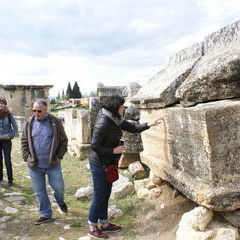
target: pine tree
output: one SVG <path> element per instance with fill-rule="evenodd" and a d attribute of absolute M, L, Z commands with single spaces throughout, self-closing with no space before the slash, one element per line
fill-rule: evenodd
<path fill-rule="evenodd" d="M 63 101 L 66 97 L 65 94 L 64 89 L 62 89 L 62 90 L 62 97 L 61 97 Z"/>
<path fill-rule="evenodd" d="M 82 96 L 82 95 L 79 88 L 78 83 L 75 81 L 72 91 L 72 95 L 74 95 L 71 97 L 76 98 L 81 98 Z"/>
<path fill-rule="evenodd" d="M 60 93 L 58 92 L 57 100 L 58 99 L 59 101 L 60 97 Z"/>
<path fill-rule="evenodd" d="M 66 95 L 66 99 L 69 99 L 73 97 L 73 95 L 71 85 L 69 81 L 67 88 Z"/>

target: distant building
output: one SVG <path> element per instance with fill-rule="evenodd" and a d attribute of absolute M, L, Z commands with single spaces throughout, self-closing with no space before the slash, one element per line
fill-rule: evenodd
<path fill-rule="evenodd" d="M 0 85 L 0 96 L 6 98 L 8 105 L 9 108 L 13 113 L 17 121 L 18 119 L 22 122 L 20 123 L 18 122 L 19 127 L 21 128 L 20 124 L 22 124 L 23 120 L 30 116 L 32 113 L 32 105 L 35 100 L 40 99 L 45 99 L 48 103 L 49 105 L 49 98 L 48 100 L 49 93 L 49 89 L 53 87 L 53 85 Z"/>
<path fill-rule="evenodd" d="M 105 97 L 113 95 L 123 95 L 124 89 L 125 91 L 125 86 L 101 86 L 97 88 L 97 97 Z"/>

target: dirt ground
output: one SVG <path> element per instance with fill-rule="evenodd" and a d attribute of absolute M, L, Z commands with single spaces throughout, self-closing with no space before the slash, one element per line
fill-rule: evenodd
<path fill-rule="evenodd" d="M 12 158 L 14 173 L 14 184 L 12 187 L 4 186 L 0 186 L 0 240 L 77 240 L 81 237 L 86 236 L 87 230 L 87 220 L 89 208 L 91 201 L 80 202 L 76 200 L 74 194 L 79 187 L 87 186 L 91 185 L 91 177 L 89 172 L 86 167 L 87 161 L 80 161 L 76 158 L 66 155 L 62 164 L 66 190 L 65 199 L 69 207 L 69 212 L 67 215 L 60 212 L 52 196 L 53 194 L 51 188 L 48 189 L 52 200 L 54 221 L 49 223 L 38 226 L 32 224 L 39 216 L 36 197 L 34 196 L 26 165 L 22 160 L 20 148 L 19 139 L 14 139 L 13 146 Z M 137 199 L 136 193 L 119 200 L 111 200 L 109 204 L 115 205 L 124 212 L 124 216 L 115 218 L 112 222 L 122 225 L 123 232 L 110 234 L 110 239 L 123 240 L 152 240 L 174 240 L 175 233 L 182 214 L 194 208 L 195 204 L 183 197 L 181 194 L 177 195 L 175 190 L 167 184 L 161 185 L 162 193 L 158 199 L 152 200 Z M 9 207 L 16 209 L 17 213 L 7 213 L 5 209 Z M 9 196 L 14 198 L 19 196 L 25 199 L 17 202 L 9 198 Z M 8 220 L 2 220 L 7 216 Z M 6 172 L 4 176 L 6 179 Z"/>
<path fill-rule="evenodd" d="M 139 233 L 138 240 L 145 240 L 143 239 L 152 240 L 175 240 L 175 233 L 182 215 L 187 212 L 193 209 L 197 205 L 191 201 L 187 200 L 185 197 L 174 190 L 167 184 L 162 186 L 162 193 L 159 198 L 154 200 L 150 200 L 149 203 L 153 208 L 149 208 L 146 215 L 139 215 L 140 221 L 137 227 Z"/>

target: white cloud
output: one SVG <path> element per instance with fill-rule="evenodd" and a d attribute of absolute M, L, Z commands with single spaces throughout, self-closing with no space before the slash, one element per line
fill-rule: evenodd
<path fill-rule="evenodd" d="M 29 85 L 33 84 L 40 85 L 54 85 L 54 88 L 50 90 L 51 95 L 55 96 L 64 89 L 66 90 L 68 82 L 72 84 L 77 81 L 82 92 L 96 91 L 97 82 L 102 82 L 106 85 L 123 85 L 134 81 L 143 82 L 146 78 L 150 78 L 157 70 L 159 66 L 148 66 L 140 68 L 129 65 L 127 63 L 123 64 L 127 57 L 128 53 L 120 53 L 113 55 L 101 57 L 85 56 L 74 56 L 67 53 L 60 53 L 42 57 L 31 57 L 24 55 L 18 55 L 0 54 L 0 71 L 2 78 L 1 84 L 25 84 Z M 128 60 L 130 63 L 131 59 Z"/>
<path fill-rule="evenodd" d="M 102 82 L 106 85 L 124 85 L 129 82 L 136 81 L 143 83 L 164 67 L 168 56 L 190 45 L 203 40 L 205 36 L 225 25 L 239 19 L 240 5 L 237 0 L 204 0 L 196 2 L 195 0 L 183 0 L 180 5 L 178 0 L 103 0 L 99 1 L 88 0 L 20 0 L 18 1 L 0 1 L 0 65 L 1 83 L 7 84 L 11 83 L 20 84 L 54 84 L 51 94 L 56 95 L 62 88 L 66 88 L 68 82 L 78 81 L 81 91 L 95 90 L 97 82 Z"/>
<path fill-rule="evenodd" d="M 208 19 L 217 20 L 221 20 L 223 21 L 229 17 L 229 15 L 231 19 L 234 15 L 237 18 L 239 18 L 240 5 L 238 0 L 210 0 L 212 1 L 206 0 L 202 0 L 200 3 L 205 10 L 208 17 Z"/>
<path fill-rule="evenodd" d="M 130 22 L 130 23 L 128 27 L 129 29 L 141 34 L 146 34 L 150 33 L 158 28 L 158 25 L 156 23 L 152 23 L 147 21 L 143 19 L 137 19 Z"/>

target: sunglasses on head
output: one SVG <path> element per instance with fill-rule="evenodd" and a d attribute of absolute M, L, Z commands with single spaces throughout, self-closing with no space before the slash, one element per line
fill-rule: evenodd
<path fill-rule="evenodd" d="M 38 110 L 32 109 L 32 112 L 37 113 L 35 112 L 40 113 L 42 112 L 42 110 Z"/>

